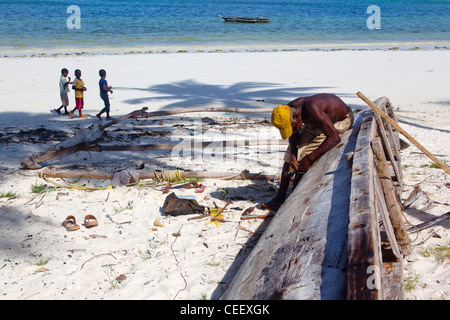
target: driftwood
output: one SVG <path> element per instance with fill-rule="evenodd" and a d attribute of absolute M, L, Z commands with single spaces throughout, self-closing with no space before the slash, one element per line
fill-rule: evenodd
<path fill-rule="evenodd" d="M 162 111 L 146 112 L 149 108 L 145 107 L 140 110 L 137 110 L 118 118 L 114 118 L 113 120 L 105 124 L 95 123 L 86 129 L 79 132 L 79 133 L 55 146 L 30 156 L 24 159 L 20 165 L 28 169 L 42 169 L 41 163 L 56 158 L 69 153 L 81 151 L 95 151 L 99 152 L 106 151 L 137 151 L 160 150 L 169 150 L 175 147 L 179 147 L 186 148 L 191 146 L 186 143 L 171 143 L 159 144 L 137 145 L 115 146 L 105 146 L 99 145 L 97 141 L 102 135 L 105 129 L 117 123 L 130 118 L 145 118 L 174 115 L 184 113 L 215 112 L 254 113 L 264 113 L 271 112 L 273 109 L 265 108 L 250 109 L 234 108 L 203 108 L 179 109 Z M 239 141 L 233 142 L 235 146 L 258 145 L 258 140 L 248 140 L 243 142 Z M 214 142 L 193 142 L 193 148 L 197 148 L 201 144 L 202 148 L 207 146 Z M 231 141 L 224 141 L 223 144 L 230 146 Z M 284 144 L 284 140 L 279 140 L 279 144 Z"/>
<path fill-rule="evenodd" d="M 397 151 L 398 142 L 389 136 L 396 133 L 388 128 L 381 130 L 378 126 L 386 124 L 378 122 L 373 111 L 369 109 L 355 116 L 354 128 L 344 134 L 340 143 L 324 155 L 302 178 L 296 188 L 278 211 L 253 250 L 241 266 L 222 298 L 235 300 L 248 299 L 353 299 L 357 300 L 388 299 L 403 299 L 402 258 L 407 252 L 404 248 L 409 242 L 402 223 L 401 206 L 397 206 L 398 191 L 394 183 L 401 183 L 401 173 Z M 385 98 L 377 100 L 378 107 L 385 107 L 389 100 Z M 389 170 L 389 166 L 393 169 L 395 165 L 400 170 Z M 382 139 L 378 135 L 389 135 Z"/>
<path fill-rule="evenodd" d="M 446 219 L 450 218 L 450 211 L 438 217 L 436 217 L 430 220 L 419 224 L 415 226 L 410 227 L 407 231 L 410 232 L 418 232 L 425 229 L 437 224 L 438 223 Z"/>
<path fill-rule="evenodd" d="M 220 179 L 229 180 L 268 180 L 279 179 L 276 176 L 256 173 L 231 173 L 209 172 L 187 172 L 181 171 L 177 173 L 181 179 L 188 178 Z M 111 179 L 114 177 L 114 173 L 103 173 L 81 172 L 65 171 L 57 170 L 57 171 L 47 168 L 37 174 L 42 178 L 44 177 L 72 179 Z M 151 179 L 158 179 L 162 176 L 160 173 L 150 172 L 141 172 L 139 176 L 140 180 Z"/>
<path fill-rule="evenodd" d="M 101 137 L 105 129 L 124 120 L 137 116 L 145 112 L 149 108 L 146 107 L 132 112 L 119 118 L 115 118 L 111 121 L 105 124 L 95 123 L 86 129 L 81 131 L 77 134 L 53 147 L 47 149 L 38 153 L 25 158 L 22 162 L 22 166 L 28 169 L 39 169 L 43 167 L 38 162 L 43 162 L 54 158 L 72 151 L 76 151 Z"/>
<path fill-rule="evenodd" d="M 215 112 L 222 112 L 229 113 L 227 112 L 236 113 L 268 113 L 272 112 L 273 108 L 256 108 L 252 109 L 246 108 L 238 108 L 216 107 L 212 107 L 208 108 L 202 107 L 197 107 L 199 108 L 179 109 L 169 110 L 149 112 L 145 112 L 141 114 L 135 115 L 134 118 L 145 118 L 154 117 L 167 116 L 185 113 L 192 113 Z"/>
<path fill-rule="evenodd" d="M 93 141 L 89 141 L 66 147 L 59 146 L 59 147 L 47 149 L 46 151 L 36 154 L 31 158 L 27 158 L 22 164 L 29 169 L 40 169 L 41 167 L 38 163 L 53 159 L 69 153 L 82 151 L 97 152 L 120 151 L 138 151 L 161 150 L 171 150 L 175 148 L 193 150 L 197 148 L 205 148 L 212 145 L 216 148 L 225 147 L 233 147 L 256 146 L 263 142 L 259 140 L 244 140 L 222 141 L 198 141 L 170 143 L 149 144 L 141 145 L 124 145 L 120 146 L 102 145 L 95 140 Z M 287 144 L 287 141 L 280 139 L 276 142 L 280 145 Z"/>

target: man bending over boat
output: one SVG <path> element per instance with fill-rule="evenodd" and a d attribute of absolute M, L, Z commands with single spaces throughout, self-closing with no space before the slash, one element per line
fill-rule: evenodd
<path fill-rule="evenodd" d="M 335 146 L 341 141 L 340 136 L 353 126 L 353 114 L 350 108 L 339 98 L 335 95 L 331 94 L 319 94 L 311 96 L 298 98 L 288 103 L 288 105 L 279 105 L 273 110 L 271 120 L 272 124 L 279 129 L 282 139 L 289 139 L 289 145 L 285 153 L 283 166 L 278 194 L 271 200 L 267 203 L 263 203 L 263 207 L 270 208 L 276 210 L 284 203 L 291 178 L 295 174 L 293 190 L 305 172 L 324 154 Z"/>

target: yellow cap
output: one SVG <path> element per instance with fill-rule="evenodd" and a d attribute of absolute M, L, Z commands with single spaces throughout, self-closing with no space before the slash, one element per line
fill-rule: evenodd
<path fill-rule="evenodd" d="M 282 139 L 286 139 L 290 137 L 291 136 L 293 132 L 292 127 L 290 120 L 290 111 L 289 106 L 280 104 L 272 111 L 271 122 L 274 126 L 280 130 L 280 132 Z"/>

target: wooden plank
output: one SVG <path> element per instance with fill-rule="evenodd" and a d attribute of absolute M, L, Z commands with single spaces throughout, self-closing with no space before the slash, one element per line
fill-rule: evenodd
<path fill-rule="evenodd" d="M 387 115 L 382 111 L 360 92 L 357 92 L 357 95 L 381 116 L 387 121 L 403 135 L 411 142 L 420 150 L 427 155 L 430 159 L 441 167 L 446 173 L 450 174 L 450 168 L 443 163 L 443 162 L 438 159 L 404 130 L 394 121 Z"/>
<path fill-rule="evenodd" d="M 403 274 L 403 265 L 401 259 L 399 262 L 395 262 L 383 263 L 382 276 L 383 274 L 383 289 L 385 297 L 385 300 L 404 300 L 404 290 L 403 281 L 404 283 Z"/>
<path fill-rule="evenodd" d="M 396 262 L 400 261 L 403 258 L 399 248 L 395 234 L 389 215 L 389 211 L 386 205 L 385 198 L 382 188 L 380 179 L 378 175 L 375 175 L 375 179 L 376 203 L 376 210 L 383 225 L 383 229 L 387 236 L 388 246 L 383 246 L 382 240 L 379 245 L 382 245 L 382 251 L 383 261 Z"/>
<path fill-rule="evenodd" d="M 364 120 L 359 133 L 355 148 L 355 152 L 353 158 L 353 173 L 351 183 L 351 189 L 349 215 L 347 256 L 348 256 L 347 273 L 347 291 L 346 298 L 350 300 L 374 300 L 383 299 L 383 292 L 380 285 L 381 281 L 381 275 L 380 273 L 382 260 L 379 237 L 378 220 L 376 216 L 375 205 L 375 192 L 374 181 L 375 169 L 373 163 L 373 154 L 370 146 L 370 142 L 375 137 L 376 131 L 376 123 L 373 118 L 372 111 Z"/>
<path fill-rule="evenodd" d="M 389 218 L 392 224 L 396 239 L 400 246 L 401 246 L 403 255 L 409 255 L 411 250 L 411 243 L 403 219 L 402 210 L 402 206 L 397 196 L 397 192 L 393 182 L 390 177 L 390 173 L 386 161 L 381 142 L 378 138 L 372 140 L 372 149 L 376 158 L 376 169 L 380 178 L 380 181 L 384 196 L 384 199 L 389 212 Z"/>
<path fill-rule="evenodd" d="M 387 157 L 391 162 L 394 172 L 396 180 L 400 185 L 399 189 L 401 190 L 402 182 L 402 178 L 401 169 L 397 160 L 396 154 L 394 154 L 394 144 L 392 140 L 391 141 L 392 136 L 386 129 L 387 126 L 391 127 L 389 123 L 385 124 L 379 114 L 374 115 L 378 125 L 379 135 L 383 143 L 384 148 L 387 153 Z M 374 102 L 376 104 L 378 100 L 378 106 L 381 110 L 386 109 L 385 107 L 386 99 L 381 100 L 379 99 Z"/>
<path fill-rule="evenodd" d="M 222 298 L 223 300 L 278 299 L 344 299 L 346 285 L 346 254 L 349 198 L 350 194 L 351 168 L 347 167 L 345 153 L 353 151 L 362 116 L 358 115 L 355 120 L 354 128 L 343 135 L 339 144 L 320 158 L 317 162 L 304 176 L 293 192 L 281 207 L 250 254 L 241 266 Z"/>
<path fill-rule="evenodd" d="M 384 119 L 382 119 L 382 123 L 383 123 L 388 136 L 391 143 L 392 150 L 395 157 L 395 161 L 400 161 L 401 155 L 399 152 L 400 146 L 399 134 L 391 124 Z M 387 115 L 395 122 L 398 122 L 392 105 L 387 97 L 381 97 L 374 101 L 375 106 L 376 105 Z"/>
<path fill-rule="evenodd" d="M 187 172 L 181 171 L 177 173 L 182 179 L 187 178 L 203 178 L 231 180 L 268 180 L 279 179 L 272 175 L 268 175 L 257 173 L 232 173 L 210 172 Z M 46 169 L 38 173 L 39 177 L 44 178 L 53 178 L 76 179 L 112 179 L 115 173 L 84 172 L 80 172 L 79 170 L 73 171 L 67 171 L 55 170 L 51 168 L 46 168 Z M 142 180 L 149 179 L 156 179 L 160 177 L 161 173 L 156 174 L 155 172 L 144 172 L 140 172 L 139 178 Z"/>
<path fill-rule="evenodd" d="M 392 144 L 383 124 L 381 117 L 379 115 L 375 114 L 375 118 L 377 122 L 378 125 L 379 135 L 381 138 L 384 149 L 387 154 L 388 161 L 389 160 L 390 160 L 394 173 L 394 177 L 396 181 L 400 184 L 400 188 L 401 190 L 402 180 L 401 170 L 399 167 L 394 154 Z"/>

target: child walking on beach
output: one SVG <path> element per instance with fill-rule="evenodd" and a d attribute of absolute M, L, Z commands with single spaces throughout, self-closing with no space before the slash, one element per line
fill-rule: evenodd
<path fill-rule="evenodd" d="M 67 108 L 69 104 L 68 92 L 69 93 L 70 92 L 69 85 L 73 83 L 69 81 L 72 79 L 68 76 L 69 71 L 65 68 L 64 67 L 61 71 L 61 75 L 59 83 L 60 92 L 60 96 L 62 104 L 59 108 L 53 110 L 57 112 L 57 113 L 61 115 L 61 110 L 64 106 L 65 113 L 63 114 L 68 114 L 68 112 Z"/>
<path fill-rule="evenodd" d="M 102 122 L 101 116 L 105 111 L 107 116 L 106 118 L 107 120 L 111 120 L 110 113 L 110 104 L 108 94 L 108 92 L 114 93 L 111 89 L 112 87 L 108 85 L 106 78 L 106 72 L 104 69 L 100 69 L 102 70 L 99 70 L 99 76 L 101 77 L 99 81 L 100 96 L 101 98 L 104 102 L 104 108 L 96 115 Z"/>
<path fill-rule="evenodd" d="M 75 92 L 75 100 L 76 104 L 75 108 L 68 114 L 73 118 L 74 118 L 74 111 L 77 110 L 79 111 L 79 118 L 88 118 L 88 117 L 82 114 L 82 110 L 84 107 L 84 92 L 88 89 L 84 86 L 84 82 L 81 78 L 81 72 L 78 68 L 76 71 L 75 69 L 75 75 L 76 77 L 73 83 L 72 89 L 73 88 Z"/>

